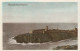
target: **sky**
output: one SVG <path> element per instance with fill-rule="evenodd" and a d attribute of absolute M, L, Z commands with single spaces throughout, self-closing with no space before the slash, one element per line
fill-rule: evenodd
<path fill-rule="evenodd" d="M 2 6 L 3 12 L 3 23 L 33 23 L 31 22 L 37 23 L 35 22 L 40 23 L 38 22 L 43 23 L 50 23 L 48 22 L 53 23 L 77 23 L 77 17 L 78 19 L 77 12 L 77 2 L 3 2 L 3 8 Z"/>

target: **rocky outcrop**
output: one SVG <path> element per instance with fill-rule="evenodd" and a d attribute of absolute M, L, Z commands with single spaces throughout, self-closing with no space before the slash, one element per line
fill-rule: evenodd
<path fill-rule="evenodd" d="M 41 34 L 33 34 L 27 33 L 20 35 L 14 37 L 15 40 L 19 43 L 24 43 L 22 42 L 26 43 L 30 43 L 28 42 L 35 43 L 41 43 L 45 42 L 54 41 L 54 42 L 62 40 L 71 38 L 76 37 L 72 34 L 68 33 L 61 32 L 63 33 L 59 32 L 61 33 L 53 33 L 47 34 L 49 33 Z"/>

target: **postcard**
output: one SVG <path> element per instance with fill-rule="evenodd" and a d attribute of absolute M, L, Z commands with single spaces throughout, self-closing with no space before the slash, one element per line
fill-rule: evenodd
<path fill-rule="evenodd" d="M 78 41 L 79 41 L 78 36 L 79 38 L 78 31 L 78 2 L 31 2 L 25 1 L 27 2 L 22 1 L 24 2 L 18 2 L 20 1 L 15 2 L 11 1 L 12 2 L 2 2 L 2 50 L 69 50 L 67 51 L 72 50 L 79 50 L 78 47 L 79 46 Z"/>

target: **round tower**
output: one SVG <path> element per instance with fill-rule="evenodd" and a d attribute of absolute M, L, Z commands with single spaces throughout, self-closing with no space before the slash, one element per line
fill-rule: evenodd
<path fill-rule="evenodd" d="M 48 31 L 48 26 L 46 26 L 45 31 Z"/>

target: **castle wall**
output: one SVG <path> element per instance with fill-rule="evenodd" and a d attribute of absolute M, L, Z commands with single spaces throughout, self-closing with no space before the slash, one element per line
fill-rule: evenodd
<path fill-rule="evenodd" d="M 33 32 L 31 33 L 36 34 L 65 34 L 63 35 L 67 34 L 71 34 L 75 36 L 77 36 L 77 28 L 74 29 L 76 30 L 64 30 L 52 29 L 53 30 L 50 29 L 45 31 L 45 29 L 43 29 L 33 30 Z"/>

